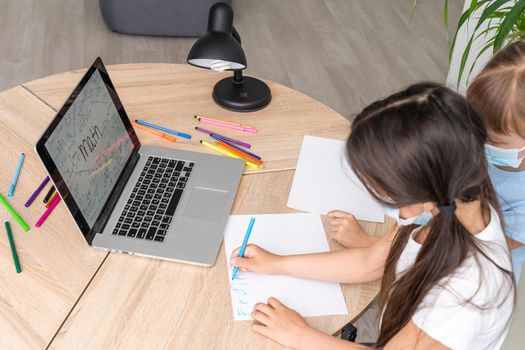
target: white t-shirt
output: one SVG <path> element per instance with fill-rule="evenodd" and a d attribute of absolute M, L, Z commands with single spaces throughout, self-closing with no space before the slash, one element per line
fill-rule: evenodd
<path fill-rule="evenodd" d="M 468 257 L 452 275 L 444 279 L 430 290 L 424 298 L 413 316 L 412 321 L 421 329 L 434 339 L 452 349 L 458 350 L 462 349 L 491 350 L 500 348 L 505 338 L 510 323 L 509 319 L 512 314 L 514 294 L 511 280 L 501 271 L 478 252 L 480 267 L 473 256 Z M 491 209 L 491 219 L 489 225 L 481 232 L 474 237 L 484 243 L 482 249 L 491 259 L 506 270 L 512 270 L 508 249 L 497 213 Z M 412 266 L 421 247 L 414 239 L 420 227 L 412 232 L 406 246 L 399 259 L 396 269 L 396 277 L 400 277 L 402 273 Z M 464 301 L 471 298 L 471 304 Z"/>

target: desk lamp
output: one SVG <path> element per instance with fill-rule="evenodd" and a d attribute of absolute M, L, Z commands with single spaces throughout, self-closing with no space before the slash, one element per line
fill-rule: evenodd
<path fill-rule="evenodd" d="M 221 72 L 226 71 L 233 71 L 233 77 L 222 79 L 214 86 L 212 95 L 215 102 L 224 108 L 238 112 L 249 112 L 264 108 L 271 101 L 271 93 L 269 87 L 262 81 L 253 77 L 243 76 L 242 72 L 247 66 L 246 57 L 241 45 L 241 40 L 239 34 L 233 26 L 233 10 L 228 4 L 220 2 L 211 6 L 208 19 L 208 27 L 207 34 L 198 39 L 192 47 L 187 58 L 187 62 L 192 65 Z"/>

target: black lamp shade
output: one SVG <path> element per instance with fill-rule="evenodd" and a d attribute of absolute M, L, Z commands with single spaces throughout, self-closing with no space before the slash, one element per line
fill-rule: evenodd
<path fill-rule="evenodd" d="M 238 112 L 249 112 L 264 108 L 271 100 L 271 93 L 269 87 L 263 81 L 250 77 L 243 77 L 242 70 L 246 69 L 247 63 L 245 54 L 241 46 L 241 40 L 239 35 L 233 27 L 233 10 L 227 3 L 214 3 L 210 9 L 208 21 L 208 32 L 194 43 L 188 55 L 187 62 L 194 66 L 221 71 L 230 70 L 234 72 L 233 77 L 223 79 L 214 86 L 212 96 L 215 102 L 224 108 Z"/>
<path fill-rule="evenodd" d="M 216 32 L 209 32 L 203 36 L 194 44 L 189 53 L 187 58 L 187 62 L 192 65 L 203 68 L 211 68 L 212 61 L 219 60 L 228 62 L 231 66 L 230 70 L 241 70 L 247 67 L 246 57 L 242 48 L 235 38 L 230 33 Z"/>

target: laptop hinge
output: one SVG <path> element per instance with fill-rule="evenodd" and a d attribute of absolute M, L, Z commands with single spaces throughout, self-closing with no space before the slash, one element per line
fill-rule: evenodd
<path fill-rule="evenodd" d="M 96 222 L 89 234 L 86 238 L 91 246 L 92 242 L 96 233 L 101 233 L 104 229 L 120 197 L 140 158 L 140 155 L 137 149 L 134 155 L 133 154 L 128 164 L 125 168 L 113 191 L 110 195 L 108 200 Z"/>

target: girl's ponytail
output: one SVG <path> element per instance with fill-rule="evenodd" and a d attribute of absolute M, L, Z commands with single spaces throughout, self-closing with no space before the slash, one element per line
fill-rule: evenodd
<path fill-rule="evenodd" d="M 400 257 L 416 225 L 401 227 L 396 234 L 386 261 L 380 294 L 380 304 L 383 311 L 380 334 L 377 347 L 382 348 L 409 322 L 427 294 L 449 276 L 472 254 L 480 265 L 480 259 L 486 258 L 507 276 L 510 284 L 514 285 L 512 273 L 503 269 L 485 254 L 478 239 L 467 231 L 456 215 L 456 201 L 463 203 L 478 202 L 487 218 L 496 211 L 500 215 L 497 199 L 489 179 L 484 150 L 487 134 L 480 119 L 462 96 L 440 85 L 431 83 L 420 83 L 412 86 L 366 108 L 355 118 L 350 136 L 347 143 L 347 156 L 352 167 L 371 195 L 384 205 L 398 208 L 416 203 L 433 202 L 440 210 L 424 228 L 427 236 L 419 251 L 414 264 L 405 271 L 396 271 Z M 465 296 L 465 302 L 471 302 L 473 296 Z"/>

